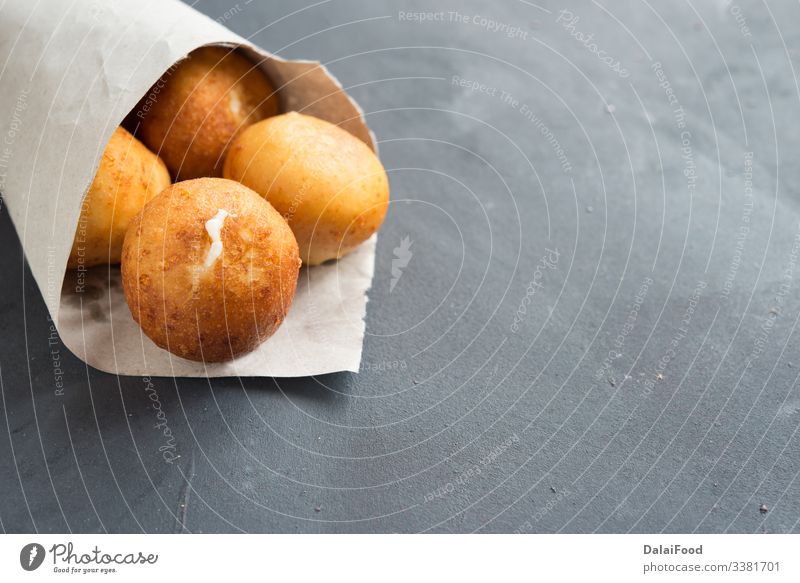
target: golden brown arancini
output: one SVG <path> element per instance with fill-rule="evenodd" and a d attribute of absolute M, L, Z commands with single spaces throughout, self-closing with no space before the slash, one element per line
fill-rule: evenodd
<path fill-rule="evenodd" d="M 284 320 L 294 297 L 300 265 L 297 243 L 286 222 L 272 206 L 256 193 L 239 183 L 219 178 L 202 178 L 174 184 L 149 202 L 131 224 L 123 246 L 121 271 L 125 296 L 134 319 L 156 344 L 178 356 L 192 360 L 214 362 L 228 360 L 252 350 L 273 334 Z"/>
<path fill-rule="evenodd" d="M 194 51 L 157 82 L 139 106 L 142 120 L 138 132 L 144 143 L 163 158 L 176 180 L 183 180 L 206 176 L 220 176 L 225 150 L 240 129 L 278 112 L 278 97 L 269 81 L 260 69 L 241 54 L 222 47 L 203 47 Z"/>
<path fill-rule="evenodd" d="M 115 130 L 103 153 L 99 166 L 92 183 L 84 198 L 74 241 L 68 262 L 68 269 L 87 268 L 95 265 L 119 263 L 124 239 L 129 223 L 147 202 L 171 183 L 170 176 L 164 163 L 126 130 L 120 127 Z"/>
<path fill-rule="evenodd" d="M 228 152 L 222 173 L 225 177 L 239 181 L 262 195 L 286 218 L 299 244 L 301 257 L 306 264 L 313 265 L 345 255 L 375 233 L 383 222 L 389 202 L 389 187 L 387 175 L 379 159 L 368 146 L 338 126 L 311 116 L 290 112 L 253 124 L 238 135 Z"/>

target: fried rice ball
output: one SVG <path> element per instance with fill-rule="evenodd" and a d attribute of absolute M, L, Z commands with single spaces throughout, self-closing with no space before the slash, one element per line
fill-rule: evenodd
<path fill-rule="evenodd" d="M 387 175 L 379 159 L 367 145 L 346 131 L 326 121 L 295 112 L 291 112 L 261 121 L 242 131 L 234 141 L 225 160 L 223 176 L 243 183 L 263 196 L 286 218 L 298 242 L 303 263 L 313 265 L 339 258 L 353 250 L 377 231 L 384 219 L 389 204 L 389 187 Z"/>
<path fill-rule="evenodd" d="M 68 269 L 85 268 L 97 265 L 119 263 L 125 234 L 131 220 L 149 200 L 171 184 L 170 176 L 164 163 L 126 130 L 120 127 L 112 135 L 104 151 L 97 171 L 83 202 L 75 237 L 68 262 Z"/>
<path fill-rule="evenodd" d="M 239 183 L 219 178 L 202 178 L 177 183 L 160 193 L 134 218 L 124 242 L 121 270 L 125 297 L 134 319 L 153 342 L 178 356 L 197 361 L 215 362 L 229 360 L 254 349 L 276 331 L 286 316 L 294 296 L 301 262 L 296 241 L 286 222 L 272 206 L 256 193 Z"/>
<path fill-rule="evenodd" d="M 157 82 L 140 105 L 141 123 L 138 132 L 145 144 L 160 154 L 177 180 L 220 176 L 225 151 L 235 134 L 242 128 L 278 112 L 278 97 L 264 73 L 244 56 L 223 47 L 203 47 L 194 51 Z"/>

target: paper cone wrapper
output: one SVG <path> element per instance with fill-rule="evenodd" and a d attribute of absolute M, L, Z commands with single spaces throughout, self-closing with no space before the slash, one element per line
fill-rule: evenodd
<path fill-rule="evenodd" d="M 296 110 L 334 122 L 375 148 L 360 110 L 326 69 L 317 62 L 284 61 L 261 50 L 233 32 L 177 0 L 124 0 L 67 3 L 60 0 L 6 0 L 0 6 L 0 192 L 20 238 L 28 263 L 63 343 L 76 355 L 94 368 L 123 375 L 207 377 L 234 376 L 305 376 L 341 371 L 357 371 L 360 365 L 367 295 L 374 269 L 375 237 L 337 263 L 301 269 L 294 305 L 278 332 L 253 352 L 227 363 L 196 363 L 176 357 L 152 343 L 133 320 L 124 298 L 118 266 L 66 272 L 66 266 L 78 223 L 82 201 L 96 171 L 105 146 L 117 126 L 167 70 L 201 45 L 238 46 L 261 66 L 278 91 L 282 111 Z"/>

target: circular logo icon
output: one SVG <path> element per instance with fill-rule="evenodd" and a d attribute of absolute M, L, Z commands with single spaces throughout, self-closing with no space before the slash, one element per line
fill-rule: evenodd
<path fill-rule="evenodd" d="M 40 567 L 45 558 L 45 550 L 43 546 L 37 543 L 29 543 L 23 547 L 20 553 L 20 563 L 23 569 L 27 571 L 33 571 Z"/>

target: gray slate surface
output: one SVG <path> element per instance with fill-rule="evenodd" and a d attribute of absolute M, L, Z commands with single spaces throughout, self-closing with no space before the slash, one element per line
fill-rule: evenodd
<path fill-rule="evenodd" d="M 786 2 L 572 2 L 569 9 L 580 19 L 568 27 L 555 2 L 433 2 L 446 21 L 410 22 L 399 13 L 432 10 L 422 1 L 241 2 L 202 0 L 195 7 L 264 47 L 287 58 L 320 58 L 365 109 L 391 177 L 393 204 L 379 241 L 361 373 L 292 380 L 152 380 L 120 378 L 88 369 L 50 336 L 50 324 L 6 212 L 0 213 L 2 246 L 0 472 L 0 526 L 7 532 L 203 532 L 234 531 L 299 532 L 661 532 L 800 532 L 800 355 L 797 247 L 800 225 L 797 152 L 799 6 Z M 180 458 L 167 464 L 159 450 L 167 443 L 153 408 L 156 394 Z M 408 236 L 411 257 L 392 290 L 392 263 Z M 52 351 L 58 351 L 66 385 L 62 396 L 55 394 Z M 629 72 L 626 78 L 605 65 L 579 32 Z M 483 91 L 463 88 L 454 77 L 486 85 Z M 493 31 L 481 16 L 507 26 Z M 559 259 L 543 267 L 549 248 Z M 664 78 L 678 101 L 669 104 Z"/>

